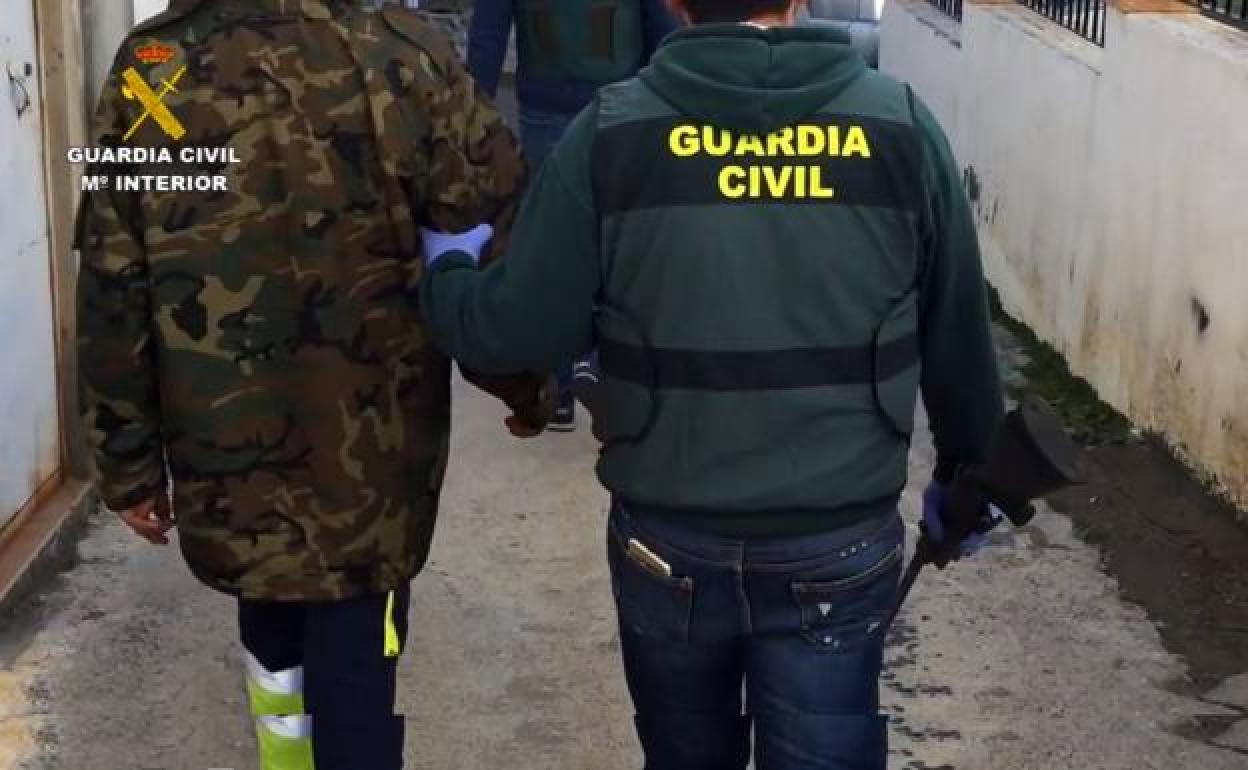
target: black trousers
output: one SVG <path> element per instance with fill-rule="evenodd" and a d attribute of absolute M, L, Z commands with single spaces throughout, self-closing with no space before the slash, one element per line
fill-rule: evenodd
<path fill-rule="evenodd" d="M 340 601 L 307 603 L 240 600 L 238 605 L 240 634 L 243 645 L 267 670 L 275 672 L 304 667 L 304 703 L 312 720 L 312 739 L 317 770 L 401 770 L 403 763 L 404 721 L 395 714 L 397 655 L 386 654 L 386 627 L 388 596 L 381 594 Z M 394 591 L 392 619 L 401 649 L 406 639 L 410 588 Z"/>

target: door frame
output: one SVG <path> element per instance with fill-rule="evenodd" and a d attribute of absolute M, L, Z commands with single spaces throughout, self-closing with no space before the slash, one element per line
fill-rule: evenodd
<path fill-rule="evenodd" d="M 88 138 L 86 47 L 82 27 L 82 17 L 78 2 L 50 3 L 34 1 L 36 45 L 43 107 L 43 182 L 48 225 L 55 332 L 55 351 L 63 477 L 86 478 L 89 474 L 83 429 L 79 414 L 76 344 L 76 295 L 78 258 L 73 246 L 79 196 L 78 182 L 84 169 L 68 162 L 68 147 L 86 145 Z"/>

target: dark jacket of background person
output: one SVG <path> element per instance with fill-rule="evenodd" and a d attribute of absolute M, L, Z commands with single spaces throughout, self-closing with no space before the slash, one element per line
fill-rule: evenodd
<path fill-rule="evenodd" d="M 485 91 L 493 98 L 496 94 L 516 14 L 517 0 L 476 0 L 469 35 L 468 67 L 470 72 Z M 575 114 L 590 102 L 601 83 L 591 83 L 569 78 L 546 78 L 535 76 L 530 70 L 532 65 L 521 57 L 517 64 L 516 88 L 520 103 L 530 108 L 565 114 Z M 641 0 L 645 53 L 643 61 L 647 61 L 664 37 L 677 26 L 662 0 Z M 579 2 L 583 0 L 557 0 L 557 2 Z"/>

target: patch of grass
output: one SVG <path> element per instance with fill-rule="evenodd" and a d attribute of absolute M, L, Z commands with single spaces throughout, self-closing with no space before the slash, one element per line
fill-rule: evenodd
<path fill-rule="evenodd" d="M 1012 396 L 1019 397 L 1026 393 L 1038 395 L 1050 404 L 1061 417 L 1075 440 L 1087 445 L 1125 442 L 1131 435 L 1131 425 L 1128 419 L 1100 399 L 1095 390 L 1088 381 L 1073 374 L 1063 356 L 1049 344 L 1038 338 L 1030 328 L 1005 312 L 995 288 L 989 287 L 993 319 L 1009 331 L 1020 344 L 1028 360 L 1022 371 L 1027 384 L 1009 388 Z"/>

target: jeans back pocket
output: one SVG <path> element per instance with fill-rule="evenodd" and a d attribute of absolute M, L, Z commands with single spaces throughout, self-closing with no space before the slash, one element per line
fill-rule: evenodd
<path fill-rule="evenodd" d="M 614 592 L 621 624 L 643 636 L 670 642 L 686 643 L 689 638 L 694 584 L 692 577 L 668 575 L 662 568 L 665 563 L 645 543 L 627 538 L 614 527 L 610 527 L 608 537 L 608 555 Z"/>
<path fill-rule="evenodd" d="M 882 626 L 895 600 L 904 546 L 897 544 L 859 573 L 837 579 L 814 581 L 793 581 L 790 590 L 801 612 L 801 633 L 809 643 L 830 652 L 851 652 L 885 631 Z"/>

